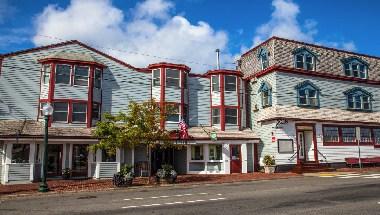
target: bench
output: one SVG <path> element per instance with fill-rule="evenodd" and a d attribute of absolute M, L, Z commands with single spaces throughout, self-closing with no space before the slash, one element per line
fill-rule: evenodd
<path fill-rule="evenodd" d="M 372 165 L 376 166 L 376 164 L 380 164 L 380 157 L 369 157 L 365 158 L 361 158 L 361 163 L 364 164 L 374 164 Z M 353 165 L 358 165 L 359 163 L 359 158 L 353 157 L 347 157 L 349 158 L 345 158 L 346 164 L 351 166 L 350 167 L 352 168 Z"/>

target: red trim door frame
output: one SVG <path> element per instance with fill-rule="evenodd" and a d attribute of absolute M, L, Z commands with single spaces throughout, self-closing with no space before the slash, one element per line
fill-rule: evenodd
<path fill-rule="evenodd" d="M 298 132 L 302 132 L 306 130 L 302 129 L 298 129 L 298 126 L 307 126 L 312 127 L 312 130 L 311 130 L 313 133 L 312 141 L 314 152 L 314 159 L 316 163 L 319 163 L 318 156 L 318 149 L 317 144 L 316 131 L 315 124 L 313 123 L 296 123 L 295 126 L 296 130 L 296 134 L 297 152 L 297 165 L 298 165 L 302 164 L 299 156 L 299 152 L 300 148 L 299 145 Z M 307 157 L 305 146 L 304 148 L 304 161 L 306 161 L 306 155 Z"/>
<path fill-rule="evenodd" d="M 241 173 L 242 171 L 242 167 L 241 150 L 241 145 L 233 144 L 231 144 L 230 147 L 230 173 Z"/>

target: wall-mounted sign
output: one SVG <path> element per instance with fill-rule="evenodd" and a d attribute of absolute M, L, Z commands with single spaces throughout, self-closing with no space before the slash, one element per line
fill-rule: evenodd
<path fill-rule="evenodd" d="M 210 137 L 212 141 L 216 141 L 217 139 L 217 133 L 215 132 L 211 132 L 210 135 Z"/>

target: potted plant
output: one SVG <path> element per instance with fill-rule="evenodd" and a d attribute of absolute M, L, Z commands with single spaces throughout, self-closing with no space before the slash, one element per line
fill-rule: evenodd
<path fill-rule="evenodd" d="M 276 165 L 275 167 L 275 157 L 270 155 L 265 155 L 263 159 L 264 166 L 264 170 L 266 172 L 264 173 L 271 174 L 275 172 Z"/>
<path fill-rule="evenodd" d="M 64 168 L 62 171 L 62 176 L 64 180 L 67 180 L 71 178 L 72 172 L 70 168 Z"/>
<path fill-rule="evenodd" d="M 131 186 L 133 182 L 134 176 L 133 167 L 134 166 L 125 164 L 126 165 L 122 165 L 119 172 L 113 175 L 113 184 L 118 187 L 123 186 Z"/>
<path fill-rule="evenodd" d="M 157 173 L 156 174 L 156 180 L 158 183 L 162 183 L 163 180 L 167 183 L 171 184 L 176 182 L 177 177 L 177 173 L 172 166 L 167 164 L 163 164 L 161 169 L 158 169 Z"/>

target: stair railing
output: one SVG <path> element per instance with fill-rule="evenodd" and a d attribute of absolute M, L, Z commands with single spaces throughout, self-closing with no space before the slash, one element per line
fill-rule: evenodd
<path fill-rule="evenodd" d="M 296 151 L 288 160 L 290 161 L 294 160 L 295 156 L 297 153 Z"/>
<path fill-rule="evenodd" d="M 316 149 L 319 155 L 321 155 L 324 159 L 325 163 L 329 164 L 327 160 L 327 157 L 317 149 Z M 314 150 L 313 148 L 312 150 Z"/>

